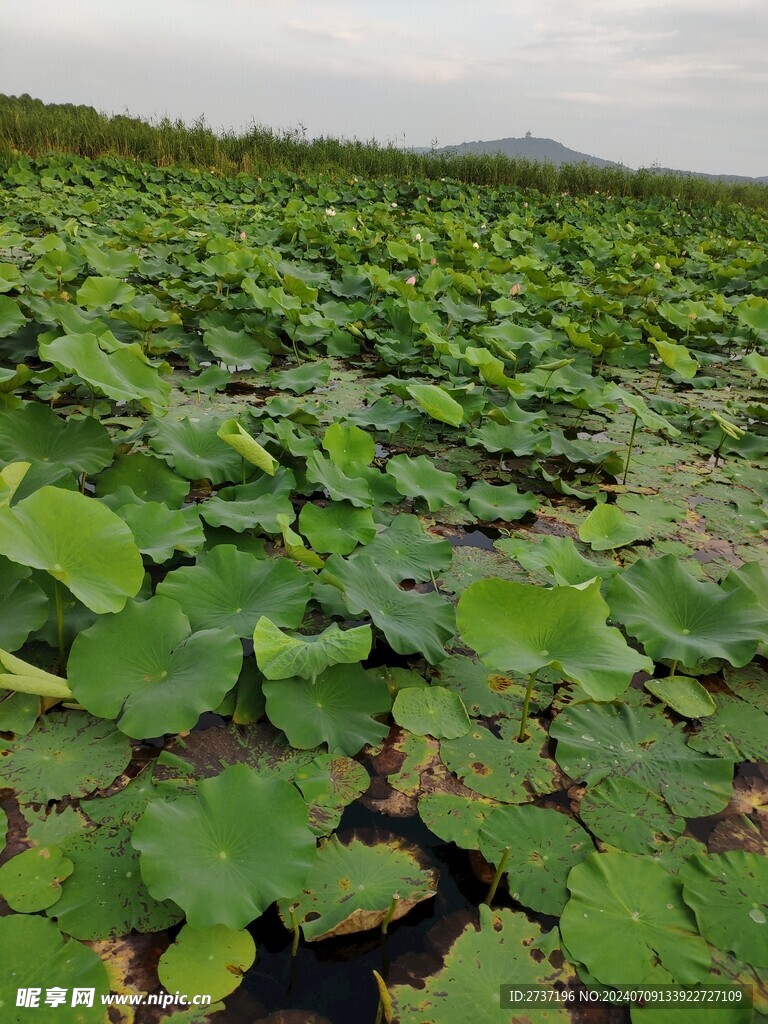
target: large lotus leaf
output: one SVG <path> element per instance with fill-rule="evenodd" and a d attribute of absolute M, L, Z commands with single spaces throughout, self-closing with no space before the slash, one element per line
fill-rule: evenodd
<path fill-rule="evenodd" d="M 76 295 L 78 305 L 88 310 L 103 309 L 131 302 L 136 295 L 135 289 L 120 278 L 111 276 L 91 277 L 86 278 Z"/>
<path fill-rule="evenodd" d="M 209 479 L 214 485 L 243 479 L 243 460 L 239 453 L 221 439 L 217 433 L 224 417 L 209 417 L 200 421 L 185 418 L 175 421 L 167 419 L 160 422 L 158 431 L 150 440 L 151 447 L 159 453 L 167 456 L 179 474 L 189 480 Z"/>
<path fill-rule="evenodd" d="M 694 719 L 705 718 L 715 713 L 717 706 L 708 690 L 697 680 L 688 676 L 678 675 L 672 675 L 659 679 L 652 678 L 645 681 L 645 689 L 652 694 L 682 717 Z"/>
<path fill-rule="evenodd" d="M 322 442 L 323 449 L 328 453 L 331 460 L 343 473 L 354 477 L 371 464 L 375 455 L 375 442 L 373 436 L 356 426 L 334 422 L 326 429 Z"/>
<path fill-rule="evenodd" d="M 421 653 L 433 665 L 445 659 L 444 645 L 454 634 L 454 616 L 452 607 L 435 593 L 420 594 L 416 592 L 401 590 L 387 573 L 368 556 L 362 555 L 350 561 L 335 555 L 329 558 L 321 581 L 326 575 L 342 587 L 345 605 L 351 614 L 356 615 L 364 611 L 368 613 L 376 626 L 384 633 L 391 647 L 400 654 Z"/>
<path fill-rule="evenodd" d="M 315 835 L 322 837 L 328 836 L 338 827 L 345 807 L 352 803 L 369 788 L 370 778 L 364 766 L 348 756 L 327 753 L 318 755 L 310 763 L 296 770 L 293 780 L 300 790 L 309 807 L 309 825 Z"/>
<path fill-rule="evenodd" d="M 273 387 L 294 392 L 296 394 L 301 395 L 309 391 L 327 384 L 330 376 L 330 363 L 323 361 L 309 362 L 295 368 L 274 373 L 270 375 L 270 382 Z"/>
<path fill-rule="evenodd" d="M 490 814 L 479 832 L 480 851 L 487 860 L 498 866 L 505 852 L 509 851 L 505 869 L 512 898 L 534 911 L 554 915 L 560 914 L 568 899 L 566 880 L 572 867 L 583 860 L 594 848 L 587 832 L 577 823 L 567 816 L 556 811 L 527 805 L 498 808 Z"/>
<path fill-rule="evenodd" d="M 430 459 L 425 456 L 414 458 L 402 454 L 388 460 L 386 470 L 394 479 L 398 491 L 401 495 L 412 498 L 419 497 L 426 499 L 429 510 L 434 511 L 446 505 L 453 506 L 459 502 L 462 496 L 456 487 L 458 479 L 454 474 L 438 470 Z"/>
<path fill-rule="evenodd" d="M 522 1024 L 532 1019 L 538 1024 L 568 1024 L 570 1017 L 567 1010 L 559 1006 L 536 1009 L 533 1017 L 526 1011 L 504 1009 L 500 1002 L 502 985 L 508 981 L 518 985 L 540 986 L 545 989 L 574 980 L 572 970 L 566 966 L 555 966 L 554 962 L 540 953 L 534 958 L 532 951 L 541 935 L 539 928 L 529 922 L 524 914 L 505 909 L 494 910 L 482 903 L 479 909 L 479 928 L 471 923 L 467 925 L 445 954 L 441 968 L 414 987 L 405 984 L 392 986 L 390 990 L 395 1018 L 402 1024 L 423 1024 L 428 1021 L 443 1024 Z"/>
<path fill-rule="evenodd" d="M 40 358 L 54 364 L 60 371 L 77 374 L 91 387 L 117 401 L 137 401 L 151 412 L 154 407 L 164 408 L 167 404 L 170 392 L 170 385 L 144 355 L 138 345 L 106 344 L 104 337 L 98 337 L 94 334 L 83 333 L 64 335 L 47 343 L 39 343 Z"/>
<path fill-rule="evenodd" d="M 281 518 L 290 522 L 296 517 L 289 497 L 280 491 L 276 491 L 251 498 L 247 498 L 233 494 L 224 496 L 222 491 L 219 496 L 209 499 L 200 506 L 201 517 L 213 527 L 225 527 L 237 533 L 258 528 L 267 533 L 277 534 L 281 532 Z M 237 491 L 250 491 L 250 485 L 231 489 Z"/>
<path fill-rule="evenodd" d="M 734 953 L 738 958 L 756 968 L 768 968 L 768 859 L 759 854 L 736 850 L 725 853 L 694 856 L 682 867 L 679 877 L 683 885 L 683 898 L 695 914 L 699 929 L 704 938 L 719 949 Z"/>
<path fill-rule="evenodd" d="M 630 778 L 663 797 L 674 813 L 687 817 L 711 815 L 723 809 L 731 798 L 733 762 L 700 755 L 687 744 L 682 725 L 673 726 L 661 714 L 643 707 L 587 703 L 564 709 L 550 726 L 550 735 L 558 741 L 555 756 L 559 765 L 572 779 L 593 785 L 610 776 Z"/>
<path fill-rule="evenodd" d="M 725 694 L 717 694 L 717 708 L 715 714 L 701 722 L 699 730 L 687 738 L 689 745 L 696 750 L 734 761 L 768 761 L 768 716 L 751 705 Z"/>
<path fill-rule="evenodd" d="M 26 322 L 26 317 L 15 300 L 4 295 L 0 297 L 0 338 L 8 337 L 15 334 Z"/>
<path fill-rule="evenodd" d="M 370 626 L 359 626 L 343 632 L 335 622 L 319 634 L 310 636 L 291 636 L 284 632 L 266 617 L 262 616 L 257 622 L 253 635 L 254 651 L 259 669 L 268 680 L 287 679 L 296 676 L 313 680 L 330 665 L 357 663 L 369 656 L 372 640 Z"/>
<path fill-rule="evenodd" d="M 391 708 L 391 698 L 385 682 L 367 672 L 358 665 L 337 665 L 325 670 L 314 679 L 281 679 L 263 684 L 267 716 L 274 725 L 283 730 L 292 746 L 301 749 L 312 749 L 325 742 L 329 751 L 354 755 L 366 744 L 377 744 L 387 735 L 389 728 L 371 716 L 386 714 Z"/>
<path fill-rule="evenodd" d="M 203 343 L 207 349 L 227 366 L 262 371 L 270 365 L 272 357 L 269 351 L 262 346 L 256 337 L 246 331 L 233 331 L 222 325 L 218 325 L 204 332 Z"/>
<path fill-rule="evenodd" d="M 0 556 L 0 649 L 7 651 L 16 651 L 26 642 L 29 633 L 41 627 L 47 620 L 49 611 L 47 597 L 38 585 L 31 579 L 29 569 Z"/>
<path fill-rule="evenodd" d="M 306 472 L 307 480 L 313 483 L 320 484 L 333 501 L 348 501 L 353 505 L 360 508 L 369 508 L 373 505 L 374 501 L 370 488 L 366 480 L 357 475 L 349 476 L 337 465 L 332 461 L 323 457 L 318 451 L 314 451 L 306 460 Z"/>
<path fill-rule="evenodd" d="M 398 897 L 392 920 L 400 919 L 419 903 L 436 895 L 438 874 L 436 869 L 427 867 L 418 851 L 401 838 L 369 843 L 355 837 L 344 844 L 335 836 L 321 846 L 301 893 L 295 901 L 282 900 L 279 908 L 284 922 L 290 927 L 292 910 L 308 942 L 378 928 L 390 910 L 394 897 Z"/>
<path fill-rule="evenodd" d="M 448 541 L 431 536 L 424 530 L 417 516 L 408 514 L 397 514 L 389 525 L 370 542 L 360 554 L 368 557 L 379 566 L 396 582 L 406 579 L 424 582 L 451 565 L 452 549 Z"/>
<path fill-rule="evenodd" d="M 349 554 L 360 544 L 367 544 L 377 535 L 371 508 L 358 508 L 345 501 L 332 501 L 324 507 L 309 503 L 304 504 L 299 517 L 299 526 L 314 550 L 323 553 Z"/>
<path fill-rule="evenodd" d="M 619 571 L 618 566 L 608 562 L 596 562 L 586 558 L 580 553 L 570 537 L 544 536 L 537 543 L 515 537 L 505 538 L 495 542 L 494 547 L 507 554 L 530 572 L 535 573 L 540 569 L 547 570 L 546 574 L 542 573 L 543 581 L 550 584 L 573 586 L 589 582 L 596 577 L 609 578 Z"/>
<path fill-rule="evenodd" d="M 117 515 L 96 501 L 79 493 L 46 486 L 25 498 L 12 508 L 0 508 L 0 552 L 15 562 L 44 570 L 68 587 L 80 601 L 96 613 L 117 612 L 140 590 L 144 574 L 142 559 L 129 528 Z"/>
<path fill-rule="evenodd" d="M 496 423 L 491 421 L 474 430 L 466 439 L 466 443 L 471 447 L 482 446 L 488 453 L 512 453 L 518 456 L 531 455 L 539 443 L 546 439 L 547 435 L 538 429 L 537 425 L 526 422 Z"/>
<path fill-rule="evenodd" d="M 602 841 L 623 851 L 634 853 L 654 852 L 659 847 L 662 836 L 675 837 L 681 834 L 685 827 L 685 821 L 673 813 L 659 795 L 634 779 L 620 776 L 609 776 L 597 785 L 590 785 L 579 804 L 579 815 L 584 824 Z"/>
<path fill-rule="evenodd" d="M 158 900 L 172 899 L 184 909 L 189 924 L 199 929 L 222 924 L 234 929 L 242 928 L 264 912 L 269 904 L 282 897 L 293 898 L 300 891 L 315 857 L 315 839 L 309 828 L 306 804 L 292 784 L 278 779 L 261 778 L 245 765 L 235 765 L 200 783 L 195 797 L 183 797 L 172 802 L 153 800 L 134 830 L 133 844 L 141 853 L 141 872 L 151 894 Z"/>
<path fill-rule="evenodd" d="M 50 907 L 61 898 L 61 882 L 72 873 L 73 865 L 62 853 L 58 846 L 40 846 L 23 851 L 4 863 L 0 869 L 0 893 L 12 910 L 21 913 L 33 913 Z"/>
<path fill-rule="evenodd" d="M 161 931 L 177 923 L 184 915 L 173 902 L 157 902 L 149 894 L 141 878 L 138 853 L 131 846 L 131 825 L 115 830 L 104 828 L 84 829 L 61 843 L 64 852 L 74 865 L 74 871 L 64 884 L 61 898 L 47 912 L 49 917 L 55 917 L 62 930 L 75 938 L 87 940 L 103 939 L 126 934 L 132 930 L 143 932 Z"/>
<path fill-rule="evenodd" d="M 482 661 L 492 669 L 533 674 L 550 667 L 569 679 L 578 682 L 591 697 L 610 701 L 627 688 L 635 672 L 652 670 L 651 662 L 627 646 L 619 631 L 606 625 L 608 607 L 601 597 L 599 580 L 583 589 L 564 587 L 547 589 L 495 579 L 474 582 L 461 596 L 457 611 L 457 626 L 462 639 L 477 652 Z"/>
<path fill-rule="evenodd" d="M 32 468 L 30 462 L 20 462 L 12 462 L 4 466 L 0 471 L 0 507 L 8 507 Z M 33 486 L 31 491 L 42 485 L 38 482 L 37 486 Z M 56 467 L 54 471 L 59 469 L 64 467 Z M 18 497 L 22 497 L 21 493 Z"/>
<path fill-rule="evenodd" d="M 170 573 L 158 584 L 157 593 L 178 602 L 195 630 L 229 627 L 240 637 L 250 637 L 259 618 L 266 615 L 274 625 L 285 628 L 297 628 L 301 622 L 310 596 L 309 579 L 290 560 L 283 558 L 261 560 L 230 545 L 216 546 L 197 566 L 183 567 Z"/>
<path fill-rule="evenodd" d="M 270 476 L 274 476 L 279 464 L 276 459 L 249 434 L 242 427 L 235 419 L 224 420 L 217 432 L 217 436 L 236 451 L 243 459 L 259 468 Z"/>
<path fill-rule="evenodd" d="M 146 502 L 141 505 L 128 505 L 118 510 L 118 514 L 129 526 L 140 551 L 157 564 L 162 564 L 172 558 L 176 552 L 191 555 L 205 544 L 205 537 L 196 505 L 183 510 L 171 509 L 159 502 Z"/>
<path fill-rule="evenodd" d="M 577 962 L 584 964 L 591 975 L 604 985 L 692 984 L 706 980 L 712 958 L 706 943 L 698 933 L 694 916 L 682 900 L 682 886 L 658 863 L 648 857 L 622 852 L 593 854 L 572 869 L 567 882 L 571 897 L 561 916 L 560 929 L 568 955 Z"/>
<path fill-rule="evenodd" d="M 581 541 L 589 544 L 592 549 L 599 551 L 617 548 L 632 544 L 637 540 L 647 535 L 647 530 L 641 521 L 628 515 L 615 505 L 597 504 L 579 528 L 578 535 Z"/>
<path fill-rule="evenodd" d="M 9 753 L 3 761 L 3 775 L 5 782 L 13 787 L 20 802 L 46 803 L 50 800 L 57 800 L 66 795 L 76 798 L 106 787 L 124 770 L 131 758 L 131 749 L 127 738 L 118 732 L 113 722 L 96 720 L 81 712 L 70 711 L 61 713 L 53 712 L 42 717 L 31 734 L 11 744 Z"/>
<path fill-rule="evenodd" d="M 502 674 L 491 672 L 483 665 L 467 657 L 457 655 L 447 659 L 433 670 L 433 679 L 458 693 L 471 716 L 487 715 L 501 715 L 519 720 L 528 684 L 528 678 L 511 673 Z M 529 701 L 529 710 L 535 714 L 549 706 L 553 698 L 553 686 L 538 680 L 532 690 Z"/>
<path fill-rule="evenodd" d="M 114 448 L 106 428 L 97 420 L 92 417 L 62 419 L 45 404 L 29 404 L 19 409 L 0 411 L 0 461 L 10 462 L 24 460 L 29 462 L 62 463 L 77 473 L 96 474 L 110 464 L 114 456 Z"/>
<path fill-rule="evenodd" d="M 117 828 L 127 825 L 133 825 L 144 812 L 149 801 L 158 795 L 157 788 L 153 781 L 155 762 L 151 762 L 149 766 L 143 769 L 139 775 L 133 778 L 118 792 L 106 797 L 100 796 L 80 802 L 80 808 L 95 823 L 111 828 Z"/>
<path fill-rule="evenodd" d="M 240 985 L 243 975 L 253 964 L 256 958 L 256 946 L 250 934 L 244 930 L 233 930 L 221 924 L 207 929 L 196 929 L 186 924 L 178 934 L 174 942 L 160 958 L 158 965 L 158 976 L 166 991 L 205 992 L 214 1001 L 224 998 Z"/>
<path fill-rule="evenodd" d="M 682 568 L 676 556 L 669 554 L 657 559 L 641 559 L 614 580 L 608 593 L 611 612 L 644 646 L 647 653 L 656 660 L 666 658 L 692 667 L 707 658 L 724 658 L 737 668 L 753 659 L 759 641 L 768 636 L 768 611 L 761 609 L 754 596 L 744 589 L 727 592 L 714 584 L 699 582 Z"/>
<path fill-rule="evenodd" d="M 103 1024 L 107 1019 L 101 997 L 109 993 L 111 985 L 106 966 L 95 952 L 73 939 L 65 938 L 54 924 L 42 917 L 29 915 L 13 915 L 0 918 L 0 947 L 3 951 L 3 970 L 0 979 L 0 1012 L 4 1024 L 28 1024 L 31 1019 L 46 1024 Z M 62 1005 L 45 1006 L 46 990 L 54 986 L 64 989 L 70 996 Z M 70 1006 L 72 993 L 76 990 L 96 990 L 93 1005 Z M 17 1006 L 18 990 L 37 990 L 39 1008 Z"/>
<path fill-rule="evenodd" d="M 137 498 L 147 502 L 162 502 L 170 508 L 181 508 L 190 488 L 190 483 L 174 473 L 162 459 L 145 453 L 134 453 L 127 455 L 119 455 L 108 469 L 99 474 L 95 482 L 97 496 L 101 497 L 112 494 L 120 488 L 129 488 Z"/>
<path fill-rule="evenodd" d="M 51 697 L 61 700 L 71 698 L 72 693 L 65 680 L 23 660 L 0 648 L 0 689 L 12 690 L 21 694 Z"/>
<path fill-rule="evenodd" d="M 690 352 L 685 346 L 672 343 L 664 340 L 652 337 L 648 339 L 655 348 L 662 363 L 683 378 L 688 379 L 694 378 L 700 364 L 692 357 Z"/>
<path fill-rule="evenodd" d="M 516 742 L 517 730 L 514 723 L 504 722 L 498 730 L 498 736 L 483 724 L 475 722 L 470 732 L 460 738 L 440 741 L 440 755 L 445 765 L 459 777 L 467 787 L 484 796 L 493 798 L 505 803 L 522 803 L 530 801 L 534 795 L 548 794 L 558 789 L 561 785 L 556 768 L 552 761 L 541 755 L 542 747 L 548 743 L 547 733 L 536 723 L 529 720 L 528 727 L 529 740 L 524 743 Z"/>
<path fill-rule="evenodd" d="M 460 425 L 464 417 L 464 411 L 461 405 L 457 402 L 442 388 L 436 385 L 422 384 L 414 384 L 407 387 L 408 393 L 427 414 L 434 419 L 455 427 Z"/>
<path fill-rule="evenodd" d="M 431 792 L 422 795 L 418 801 L 418 813 L 425 825 L 436 835 L 445 841 L 454 843 L 462 849 L 480 850 L 480 831 L 490 814 L 500 805 L 497 801 L 471 793 L 468 797 L 451 793 Z"/>
<path fill-rule="evenodd" d="M 730 690 L 739 698 L 761 711 L 768 713 L 768 671 L 755 662 L 737 669 L 727 668 L 724 673 L 725 682 Z"/>
<path fill-rule="evenodd" d="M 317 553 L 307 548 L 300 534 L 293 530 L 290 524 L 294 516 L 280 515 L 276 517 L 282 536 L 284 550 L 289 558 L 312 569 L 319 569 L 324 567 L 324 561 Z"/>
<path fill-rule="evenodd" d="M 511 521 L 521 519 L 527 514 L 535 512 L 538 507 L 538 501 L 531 491 L 521 494 L 514 484 L 495 486 L 481 480 L 476 480 L 467 492 L 465 500 L 470 511 L 480 520 L 486 522 L 493 522 L 497 520 Z"/>
<path fill-rule="evenodd" d="M 68 665 L 70 684 L 79 702 L 94 715 L 115 719 L 121 731 L 135 738 L 181 732 L 192 728 L 202 712 L 215 709 L 236 682 L 242 665 L 242 647 L 234 633 L 227 629 L 215 629 L 192 633 L 187 618 L 178 604 L 166 597 L 156 596 L 143 603 L 130 602 L 122 612 L 108 619 L 101 619 L 77 636 L 71 650 Z"/>
<path fill-rule="evenodd" d="M 453 739 L 464 735 L 470 730 L 470 722 L 461 697 L 447 688 L 439 686 L 407 687 L 399 690 L 393 705 L 392 714 L 396 724 L 418 735 L 429 735 L 439 739 Z"/>

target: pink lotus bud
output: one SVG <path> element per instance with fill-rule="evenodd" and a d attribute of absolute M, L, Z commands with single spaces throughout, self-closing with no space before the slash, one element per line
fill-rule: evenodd
<path fill-rule="evenodd" d="M 247 236 L 245 231 L 241 231 L 239 235 L 239 237 L 241 241 L 245 241 Z"/>
<path fill-rule="evenodd" d="M 415 285 L 416 283 L 416 279 L 415 275 L 411 275 L 411 276 L 407 278 L 406 283 L 409 285 Z"/>
<path fill-rule="evenodd" d="M 513 296 L 518 294 L 522 291 L 520 283 L 515 283 L 510 287 L 509 291 L 509 295 Z"/>
<path fill-rule="evenodd" d="M 430 260 L 430 264 L 432 265 L 436 265 L 437 263 L 437 259 L 434 257 L 433 256 Z"/>

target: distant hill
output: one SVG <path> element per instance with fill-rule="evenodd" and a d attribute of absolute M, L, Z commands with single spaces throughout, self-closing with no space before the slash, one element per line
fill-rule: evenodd
<path fill-rule="evenodd" d="M 625 165 L 573 150 L 552 139 L 528 136 L 521 138 L 507 138 L 489 141 L 475 141 L 444 147 L 432 151 L 422 148 L 415 151 L 423 153 L 434 152 L 439 155 L 494 154 L 502 154 L 511 158 L 523 159 L 540 163 L 548 163 L 558 167 L 564 164 L 578 164 L 582 163 L 595 167 L 627 167 Z M 715 181 L 720 180 L 732 183 L 754 183 L 768 184 L 768 176 L 754 178 L 746 176 L 724 174 L 720 175 L 694 171 L 683 171 L 655 166 L 646 169 L 655 173 L 697 177 Z"/>

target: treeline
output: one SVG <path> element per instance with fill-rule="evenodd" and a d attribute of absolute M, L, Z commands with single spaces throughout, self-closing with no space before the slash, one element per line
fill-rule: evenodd
<path fill-rule="evenodd" d="M 597 168 L 582 164 L 556 166 L 509 157 L 499 154 L 417 154 L 390 144 L 323 137 L 308 141 L 300 129 L 276 130 L 254 123 L 244 132 L 214 131 L 202 117 L 191 123 L 165 118 L 154 121 L 127 115 L 106 115 L 87 105 L 48 104 L 28 96 L 0 96 L 0 158 L 5 162 L 22 153 L 33 156 L 73 153 L 90 159 L 111 155 L 161 166 L 177 165 L 229 173 L 263 174 L 273 171 L 381 178 L 449 178 L 477 185 L 505 185 L 534 188 L 546 194 L 556 193 L 587 194 L 596 192 L 641 198 L 674 197 L 687 202 L 707 204 L 738 202 L 753 207 L 768 208 L 768 186 L 756 183 L 730 183 L 670 173 L 610 167 Z"/>

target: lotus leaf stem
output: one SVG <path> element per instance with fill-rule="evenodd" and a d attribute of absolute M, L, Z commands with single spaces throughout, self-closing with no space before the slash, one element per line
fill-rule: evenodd
<path fill-rule="evenodd" d="M 627 478 L 630 464 L 631 456 L 633 449 L 636 429 L 639 416 L 635 414 L 632 425 L 625 464 L 623 477 L 622 480 L 622 486 L 626 485 Z"/>
<path fill-rule="evenodd" d="M 501 877 L 505 870 L 510 856 L 511 847 L 507 846 L 505 848 L 500 861 L 496 870 L 485 900 L 485 903 L 490 907 L 495 896 Z"/>
<path fill-rule="evenodd" d="M 57 618 L 57 638 L 59 653 L 60 671 L 64 673 L 66 666 L 66 655 L 64 641 L 64 624 L 63 607 L 61 591 L 61 586 L 58 580 L 54 579 L 54 595 Z"/>
<path fill-rule="evenodd" d="M 391 1024 L 393 1017 L 393 1011 L 392 1002 L 385 982 L 381 975 L 375 970 L 372 971 L 375 979 L 379 994 L 379 1001 L 376 1020 L 377 1024 L 381 1024 L 382 1014 L 386 1024 Z"/>
<path fill-rule="evenodd" d="M 387 935 L 388 927 L 395 915 L 400 898 L 400 893 L 394 893 L 393 895 L 392 902 L 381 924 L 381 931 L 382 935 Z"/>
<path fill-rule="evenodd" d="M 536 677 L 535 672 L 530 674 L 524 698 L 519 734 L 517 738 L 518 742 L 522 742 L 526 740 L 526 732 L 530 700 Z"/>
<path fill-rule="evenodd" d="M 290 906 L 289 910 L 291 923 L 293 932 L 293 939 L 291 949 L 291 958 L 294 959 L 297 953 L 300 939 L 300 929 L 298 921 L 295 914 L 297 904 L 295 904 Z"/>

